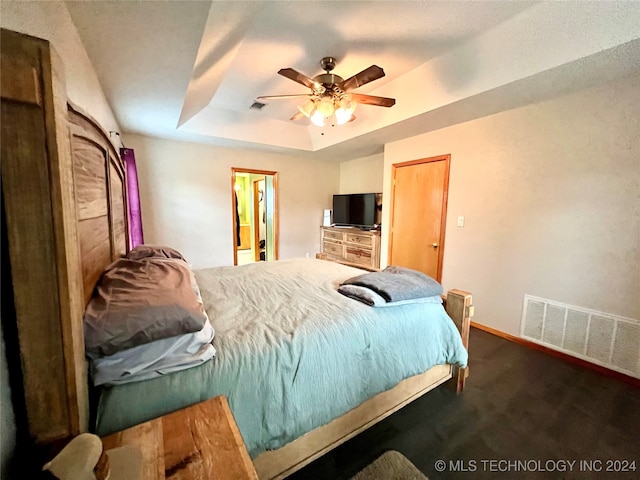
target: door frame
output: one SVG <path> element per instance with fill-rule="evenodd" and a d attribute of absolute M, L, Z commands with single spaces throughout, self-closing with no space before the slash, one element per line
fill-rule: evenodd
<path fill-rule="evenodd" d="M 274 171 L 260 170 L 256 169 L 231 167 L 231 202 L 233 245 L 233 254 L 234 266 L 238 266 L 237 231 L 235 193 L 236 173 L 245 173 L 259 175 L 269 175 L 273 177 L 273 185 L 274 207 L 273 218 L 274 240 L 274 260 L 278 260 L 279 242 L 279 217 L 278 194 L 278 172 Z"/>
<path fill-rule="evenodd" d="M 392 266 L 393 229 L 394 221 L 396 178 L 397 168 L 407 167 L 420 164 L 445 161 L 445 174 L 441 214 L 441 219 L 439 245 L 437 273 L 437 281 L 441 283 L 444 252 L 448 196 L 448 192 L 450 172 L 450 166 L 451 154 L 445 154 L 436 156 L 392 164 L 392 175 L 390 219 L 390 226 L 388 246 L 387 263 Z"/>
<path fill-rule="evenodd" d="M 266 176 L 261 178 L 256 178 L 252 179 L 253 205 L 253 240 L 255 248 L 254 249 L 254 261 L 256 262 L 260 261 L 260 246 L 259 248 L 260 240 L 259 227 L 260 223 L 259 202 L 258 194 L 259 194 L 259 181 L 265 181 L 265 191 L 266 189 Z M 265 198 L 264 207 L 266 213 L 266 191 L 264 194 Z M 266 231 L 266 224 L 265 229 Z M 265 257 L 266 259 L 266 252 Z"/>

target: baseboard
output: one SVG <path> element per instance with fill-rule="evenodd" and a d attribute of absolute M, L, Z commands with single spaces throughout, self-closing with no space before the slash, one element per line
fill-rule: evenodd
<path fill-rule="evenodd" d="M 594 364 L 585 360 L 574 357 L 563 352 L 560 352 L 547 347 L 513 335 L 500 331 L 479 323 L 471 321 L 471 327 L 475 328 L 516 343 L 545 353 L 561 359 L 570 363 L 595 371 L 599 373 L 616 379 L 636 387 L 640 388 L 640 379 L 615 371 L 599 365 Z"/>

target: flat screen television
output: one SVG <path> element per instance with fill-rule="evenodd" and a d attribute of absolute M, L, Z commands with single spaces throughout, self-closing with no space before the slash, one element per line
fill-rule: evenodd
<path fill-rule="evenodd" d="M 333 224 L 337 226 L 371 227 L 376 224 L 376 193 L 365 193 L 363 194 L 337 194 L 333 196 Z"/>

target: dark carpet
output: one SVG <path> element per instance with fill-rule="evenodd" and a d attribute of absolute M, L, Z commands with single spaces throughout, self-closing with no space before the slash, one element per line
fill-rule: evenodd
<path fill-rule="evenodd" d="M 402 453 L 421 471 L 431 479 L 640 479 L 640 389 L 615 379 L 473 328 L 470 335 L 470 376 L 464 393 L 459 396 L 446 387 L 437 388 L 291 476 L 288 480 L 349 479 L 386 451 L 395 450 Z"/>

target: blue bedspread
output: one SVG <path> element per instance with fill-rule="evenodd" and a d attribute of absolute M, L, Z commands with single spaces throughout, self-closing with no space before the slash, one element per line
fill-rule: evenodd
<path fill-rule="evenodd" d="M 217 352 L 216 357 L 203 365 L 150 380 L 103 389 L 98 407 L 97 434 L 104 435 L 219 395 L 227 396 L 240 431 L 252 458 L 267 449 L 275 449 L 355 407 L 368 398 L 395 385 L 403 379 L 422 372 L 437 364 L 449 363 L 466 365 L 467 355 L 457 330 L 440 304 L 424 303 L 385 308 L 373 308 L 339 294 L 336 289 L 345 280 L 362 272 L 340 264 L 312 259 L 296 259 L 234 267 L 222 267 L 196 271 L 205 307 L 216 332 L 213 344 Z"/>

